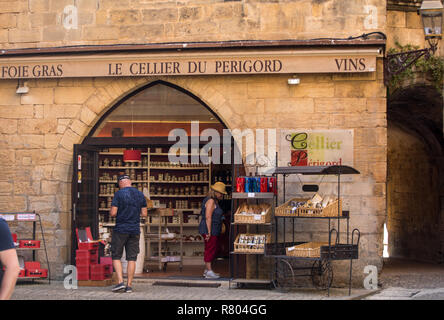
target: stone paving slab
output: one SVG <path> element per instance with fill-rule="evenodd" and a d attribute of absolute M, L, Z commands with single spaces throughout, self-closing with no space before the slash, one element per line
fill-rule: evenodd
<path fill-rule="evenodd" d="M 115 293 L 111 292 L 111 287 L 79 287 L 75 289 L 68 290 L 63 287 L 63 282 L 52 281 L 51 285 L 45 284 L 18 284 L 11 299 L 16 300 L 50 300 L 54 299 L 61 300 L 185 300 L 204 300 L 209 298 L 217 300 L 345 300 L 356 299 L 360 295 L 369 293 L 367 290 L 359 289 L 352 290 L 352 296 L 348 296 L 348 289 L 342 288 L 331 288 L 329 298 L 326 291 L 321 291 L 314 289 L 298 289 L 294 291 L 283 293 L 276 290 L 260 289 L 239 289 L 229 288 L 228 284 L 224 284 L 217 288 L 199 287 L 152 286 L 151 282 L 133 283 L 133 293 Z"/>

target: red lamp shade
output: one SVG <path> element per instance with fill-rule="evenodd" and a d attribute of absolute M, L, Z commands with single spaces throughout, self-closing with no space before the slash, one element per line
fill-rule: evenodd
<path fill-rule="evenodd" d="M 123 156 L 123 161 L 126 162 L 141 162 L 141 151 L 139 150 L 125 150 Z"/>

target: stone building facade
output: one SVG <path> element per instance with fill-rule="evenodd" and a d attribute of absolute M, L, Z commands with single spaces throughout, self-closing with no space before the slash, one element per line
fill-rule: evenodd
<path fill-rule="evenodd" d="M 442 84 L 440 89 L 435 88 L 428 77 L 417 72 L 415 77 L 405 81 L 399 89 L 389 92 L 388 103 L 388 170 L 387 193 L 387 226 L 389 235 L 388 244 L 390 255 L 431 262 L 442 262 L 444 258 L 444 217 L 443 192 L 444 188 L 443 123 Z M 408 45 L 416 46 L 420 49 L 429 47 L 424 38 L 421 19 L 417 11 L 422 1 L 412 0 L 404 1 L 388 1 L 387 14 L 387 49 L 396 48 L 396 42 L 403 46 Z M 442 43 L 440 43 L 435 56 L 440 57 L 444 55 Z"/>
<path fill-rule="evenodd" d="M 387 132 L 386 91 L 383 81 L 383 58 L 377 55 L 375 71 L 362 73 L 299 73 L 300 86 L 288 86 L 288 74 L 195 76 L 100 77 L 27 79 L 29 92 L 21 95 L 16 93 L 17 79 L 0 79 L 0 160 L 2 172 L 0 179 L 0 212 L 37 210 L 42 216 L 53 277 L 63 277 L 63 265 L 70 263 L 71 241 L 71 189 L 74 144 L 81 144 L 105 113 L 124 97 L 151 82 L 161 80 L 178 86 L 198 97 L 230 128 L 301 128 L 313 130 L 353 129 L 353 163 L 360 174 L 345 182 L 342 190 L 347 208 L 351 213 L 351 228 L 359 228 L 361 232 L 360 258 L 354 265 L 354 280 L 357 285 L 362 284 L 364 266 L 371 264 L 382 268 L 383 232 L 387 209 Z M 213 43 L 260 40 L 267 41 L 305 40 L 314 42 L 303 46 L 323 50 L 339 50 L 334 41 L 322 42 L 324 38 L 344 39 L 370 32 L 386 32 L 388 26 L 397 27 L 398 19 L 391 14 L 386 15 L 386 0 L 359 0 L 353 1 L 331 0 L 273 1 L 262 0 L 222 1 L 185 0 L 181 1 L 163 0 L 15 0 L 0 2 L 0 62 L 29 57 L 38 61 L 41 55 L 32 49 L 56 50 L 60 56 L 80 49 L 86 56 L 117 45 L 188 43 Z M 317 223 L 297 227 L 309 238 L 323 230 Z M 360 49 L 366 40 L 358 40 L 345 46 Z M 384 48 L 384 41 L 379 41 L 373 47 Z"/>

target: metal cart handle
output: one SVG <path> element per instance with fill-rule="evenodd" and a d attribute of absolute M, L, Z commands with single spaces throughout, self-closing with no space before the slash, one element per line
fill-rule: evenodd
<path fill-rule="evenodd" d="M 355 228 L 352 232 L 352 239 L 351 243 L 354 244 L 354 237 L 356 231 L 358 235 L 358 239 L 356 244 L 359 246 L 360 238 L 360 233 L 359 229 Z"/>
<path fill-rule="evenodd" d="M 330 230 L 329 235 L 329 243 L 331 246 L 331 241 L 333 230 L 336 234 L 336 237 L 335 244 L 338 244 L 338 231 L 334 228 Z"/>

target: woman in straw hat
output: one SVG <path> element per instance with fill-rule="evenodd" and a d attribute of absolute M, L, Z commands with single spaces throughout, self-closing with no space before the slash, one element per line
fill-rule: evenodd
<path fill-rule="evenodd" d="M 211 262 L 216 258 L 216 256 L 218 249 L 218 236 L 222 233 L 223 223 L 223 211 L 219 205 L 219 201 L 223 199 L 223 195 L 227 195 L 225 183 L 217 182 L 211 186 L 207 197 L 203 200 L 201 212 L 202 219 L 199 225 L 199 233 L 203 236 L 205 244 L 204 259 L 206 267 L 204 274 L 205 279 L 216 279 L 221 276 L 212 270 Z"/>

